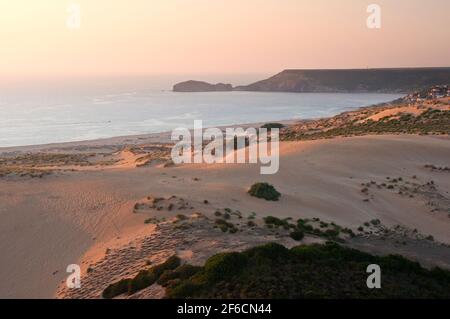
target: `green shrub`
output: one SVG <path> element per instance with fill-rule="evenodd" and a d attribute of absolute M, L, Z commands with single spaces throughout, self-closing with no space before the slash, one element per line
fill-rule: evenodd
<path fill-rule="evenodd" d="M 128 292 L 129 283 L 131 282 L 131 279 L 123 279 L 119 281 L 110 285 L 103 291 L 102 296 L 103 298 L 107 299 L 111 299 L 115 297 Z"/>
<path fill-rule="evenodd" d="M 251 220 L 250 219 L 247 223 L 247 226 L 250 227 L 255 227 L 256 226 L 255 222 L 254 222 Z"/>
<path fill-rule="evenodd" d="M 168 270 L 164 271 L 162 275 L 159 278 L 157 282 L 158 284 L 163 286 L 167 286 L 169 282 L 176 279 L 180 279 L 182 280 L 187 279 L 191 277 L 200 271 L 201 267 L 189 265 L 190 264 L 183 264 L 173 270 Z"/>
<path fill-rule="evenodd" d="M 123 279 L 117 282 L 110 285 L 104 290 L 102 294 L 103 298 L 109 299 L 124 293 L 132 294 L 149 286 L 156 282 L 159 278 L 165 271 L 170 270 L 176 269 L 180 265 L 181 261 L 176 255 L 170 257 L 163 263 L 159 265 L 155 266 L 148 270 L 141 270 L 134 278 L 130 279 Z"/>
<path fill-rule="evenodd" d="M 226 232 L 229 231 L 230 233 L 234 233 L 238 230 L 233 223 L 227 222 L 226 220 L 222 219 L 216 219 L 215 224 L 222 232 Z"/>
<path fill-rule="evenodd" d="M 325 228 L 329 226 L 329 224 L 325 222 L 321 221 L 320 224 L 320 228 Z"/>
<path fill-rule="evenodd" d="M 213 298 L 217 299 L 230 298 L 287 298 L 291 299 L 312 298 L 330 298 L 334 299 L 349 298 L 365 299 L 370 298 L 450 298 L 450 271 L 437 268 L 429 271 L 416 263 L 399 256 L 378 257 L 357 250 L 344 247 L 332 242 L 328 242 L 324 245 L 315 244 L 298 246 L 290 249 L 275 243 L 252 248 L 240 253 L 221 253 L 210 258 L 200 271 L 188 278 L 173 280 L 166 290 L 166 297 L 183 299 L 190 298 Z M 367 277 L 367 265 L 377 263 L 383 270 L 383 289 L 367 289 L 365 285 Z"/>
<path fill-rule="evenodd" d="M 128 294 L 130 295 L 145 288 L 150 286 L 151 285 L 156 281 L 157 277 L 151 270 L 142 270 L 129 282 L 128 289 Z"/>
<path fill-rule="evenodd" d="M 250 258 L 254 260 L 259 260 L 264 259 L 267 261 L 274 261 L 286 258 L 290 255 L 290 250 L 283 246 L 277 243 L 269 243 L 267 244 L 248 249 L 244 254 Z"/>
<path fill-rule="evenodd" d="M 297 228 L 304 231 L 305 232 L 312 233 L 314 231 L 314 227 L 311 225 L 304 223 L 299 223 L 298 221 L 297 226 Z"/>
<path fill-rule="evenodd" d="M 264 217 L 263 219 L 266 225 L 272 225 L 277 227 L 281 226 L 285 228 L 289 228 L 289 224 L 287 220 L 285 219 L 280 219 L 276 217 L 272 216 L 266 216 L 268 217 Z"/>
<path fill-rule="evenodd" d="M 150 217 L 150 218 L 145 219 L 144 223 L 147 224 L 158 224 L 159 222 L 159 220 L 158 219 L 154 217 Z"/>
<path fill-rule="evenodd" d="M 203 276 L 209 280 L 214 281 L 225 280 L 240 273 L 247 262 L 247 258 L 245 255 L 238 253 L 221 253 L 216 255 L 209 258 L 205 263 Z"/>
<path fill-rule="evenodd" d="M 300 230 L 296 230 L 290 233 L 290 237 L 295 240 L 298 241 L 302 240 L 304 237 L 304 233 Z"/>
<path fill-rule="evenodd" d="M 342 232 L 348 234 L 351 238 L 352 236 L 352 238 L 356 236 L 352 229 L 348 228 L 344 228 L 342 231 Z"/>
<path fill-rule="evenodd" d="M 325 230 L 325 236 L 332 238 L 337 237 L 339 234 L 339 230 L 335 229 L 329 229 Z"/>
<path fill-rule="evenodd" d="M 192 297 L 193 297 L 202 289 L 203 285 L 198 283 L 195 283 L 189 280 L 186 280 L 177 285 L 170 287 L 169 286 L 166 290 L 166 297 L 170 298 L 179 299 L 183 299 L 187 297 L 187 296 Z"/>
<path fill-rule="evenodd" d="M 151 272 L 158 278 L 161 276 L 164 271 L 168 270 L 172 270 L 178 267 L 181 263 L 181 262 L 180 258 L 175 255 L 169 257 L 165 262 L 159 265 L 152 267 Z"/>
<path fill-rule="evenodd" d="M 281 194 L 271 185 L 267 183 L 256 183 L 254 184 L 253 184 L 248 192 L 250 195 L 258 198 L 262 198 L 271 201 L 278 201 Z"/>

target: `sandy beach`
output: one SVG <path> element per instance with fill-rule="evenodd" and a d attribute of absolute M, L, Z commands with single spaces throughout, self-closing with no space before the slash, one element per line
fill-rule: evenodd
<path fill-rule="evenodd" d="M 151 135 L 120 137 L 103 140 L 1 149 L 0 200 L 0 281 L 0 296 L 6 298 L 24 297 L 41 298 L 99 298 L 103 289 L 113 281 L 135 274 L 148 262 L 158 263 L 174 253 L 193 263 L 201 264 L 208 256 L 221 251 L 242 250 L 259 243 L 274 241 L 290 246 L 297 244 L 288 235 L 265 228 L 261 218 L 268 216 L 283 218 L 317 218 L 354 230 L 357 236 L 346 241 L 346 245 L 377 254 L 399 253 L 429 266 L 450 267 L 450 209 L 448 167 L 450 155 L 450 140 L 448 135 L 384 134 L 311 139 L 290 141 L 285 139 L 280 143 L 280 171 L 273 175 L 260 175 L 259 164 L 197 164 L 169 165 L 171 144 L 169 132 Z M 427 109 L 408 106 L 386 105 L 345 113 L 329 119 L 302 122 L 286 121 L 286 137 L 311 130 L 316 134 L 318 127 L 334 125 L 343 128 L 345 121 L 365 121 L 361 116 L 377 121 L 387 116 L 395 117 L 406 112 L 419 116 Z M 247 189 L 256 182 L 269 182 L 281 193 L 280 201 L 268 201 L 249 196 Z M 65 288 L 66 268 L 69 264 L 81 264 L 84 288 L 75 292 Z M 226 211 L 239 230 L 236 234 L 224 233 L 214 227 L 214 217 Z M 139 293 L 136 298 L 158 298 L 164 294 L 160 290 L 153 288 Z M 301 243 L 324 242 L 319 236 L 306 236 Z M 448 110 L 446 101 L 434 105 L 438 110 Z M 247 218 L 255 221 L 252 227 L 245 226 Z M 379 220 L 380 226 L 369 225 L 368 221 Z M 179 221 L 187 219 L 181 228 Z"/>
<path fill-rule="evenodd" d="M 385 181 L 387 177 L 400 177 L 405 181 L 424 183 L 433 180 L 438 187 L 438 193 L 447 198 L 450 186 L 447 172 L 435 172 L 425 168 L 425 164 L 445 165 L 450 157 L 450 141 L 448 136 L 402 136 L 386 135 L 343 138 L 301 142 L 282 142 L 281 147 L 281 166 L 278 174 L 271 176 L 261 176 L 257 165 L 241 164 L 228 165 L 222 164 L 211 165 L 201 164 L 165 168 L 158 165 L 147 167 L 132 167 L 126 162 L 109 167 L 80 169 L 76 171 L 65 171 L 40 178 L 4 178 L 0 181 L 1 223 L 0 252 L 2 256 L 0 279 L 3 283 L 1 297 L 54 297 L 57 287 L 67 276 L 65 269 L 68 264 L 81 262 L 85 271 L 89 265 L 108 249 L 126 244 L 135 238 L 152 234 L 156 228 L 143 222 L 150 216 L 171 218 L 180 212 L 148 209 L 140 213 L 133 213 L 133 207 L 148 196 L 169 198 L 175 196 L 185 199 L 190 205 L 183 213 L 199 212 L 211 217 L 215 210 L 227 207 L 244 212 L 256 212 L 258 217 L 271 215 L 296 218 L 319 217 L 353 229 L 374 218 L 389 226 L 400 224 L 431 236 L 437 241 L 450 244 L 450 219 L 447 212 L 433 211 L 426 196 L 406 197 L 385 189 L 375 189 L 370 195 L 370 201 L 365 201 L 360 184 L 372 181 Z M 251 197 L 245 192 L 252 183 L 263 180 L 272 184 L 283 194 L 279 202 L 269 202 Z"/>

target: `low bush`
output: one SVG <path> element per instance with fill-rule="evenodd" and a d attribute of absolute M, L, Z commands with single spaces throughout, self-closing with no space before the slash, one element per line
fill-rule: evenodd
<path fill-rule="evenodd" d="M 304 238 L 304 234 L 303 231 L 299 230 L 296 230 L 290 233 L 290 237 L 295 240 L 298 241 L 302 240 Z"/>
<path fill-rule="evenodd" d="M 159 265 L 153 267 L 151 270 L 157 277 L 158 279 L 164 271 L 168 270 L 172 270 L 178 267 L 181 263 L 181 262 L 180 258 L 175 255 L 174 255 L 170 257 L 165 261 L 165 262 Z"/>
<path fill-rule="evenodd" d="M 163 273 L 168 270 L 173 270 L 180 266 L 181 260 L 176 256 L 171 256 L 163 263 L 159 265 L 155 266 L 148 270 L 142 270 L 133 278 L 123 279 L 117 282 L 110 285 L 103 291 L 102 296 L 106 299 L 110 299 L 122 294 L 127 293 L 130 295 L 151 285 L 156 282 Z"/>
<path fill-rule="evenodd" d="M 256 223 L 251 220 L 250 219 L 247 223 L 247 226 L 250 227 L 255 227 L 256 225 Z"/>
<path fill-rule="evenodd" d="M 228 231 L 231 233 L 236 233 L 238 230 L 234 224 L 226 221 L 227 220 L 221 219 L 216 219 L 215 224 L 215 226 L 219 228 L 222 232 L 226 232 Z"/>
<path fill-rule="evenodd" d="M 148 287 L 153 284 L 157 280 L 157 276 L 150 270 L 142 270 L 132 279 L 130 281 L 128 287 L 128 294 L 130 295 L 147 287 Z"/>
<path fill-rule="evenodd" d="M 110 299 L 120 295 L 128 292 L 128 288 L 131 281 L 131 279 L 123 279 L 119 281 L 110 285 L 103 291 L 102 296 L 102 297 L 106 299 Z"/>
<path fill-rule="evenodd" d="M 211 257 L 206 261 L 202 275 L 205 278 L 212 281 L 226 280 L 238 274 L 242 271 L 248 260 L 246 256 L 242 254 L 232 252 L 234 253 L 222 253 L 215 255 Z"/>
<path fill-rule="evenodd" d="M 375 225 L 380 225 L 381 223 L 382 222 L 378 219 L 372 219 L 370 222 L 371 224 L 377 226 Z"/>
<path fill-rule="evenodd" d="M 272 216 L 268 216 L 263 218 L 264 221 L 267 226 L 282 227 L 285 229 L 289 229 L 290 227 L 290 225 L 287 219 L 280 219 L 276 217 Z"/>
<path fill-rule="evenodd" d="M 179 279 L 179 280 L 183 280 L 191 277 L 197 273 L 201 268 L 201 267 L 189 265 L 190 264 L 183 264 L 173 270 L 168 270 L 164 271 L 157 281 L 158 284 L 164 286 L 168 286 L 170 282 Z"/>
<path fill-rule="evenodd" d="M 253 184 L 248 192 L 250 195 L 258 198 L 262 198 L 267 200 L 270 201 L 278 201 L 281 194 L 271 185 L 267 183 L 257 183 Z"/>
<path fill-rule="evenodd" d="M 310 298 L 450 298 L 450 271 L 437 268 L 429 271 L 416 263 L 399 256 L 375 256 L 353 249 L 347 248 L 331 242 L 324 245 L 315 244 L 298 246 L 290 249 L 276 243 L 272 243 L 252 248 L 240 253 L 222 253 L 211 257 L 200 270 L 188 278 L 172 281 L 166 291 L 166 298 L 289 298 L 293 299 Z M 365 285 L 367 277 L 367 265 L 377 263 L 383 270 L 383 289 L 368 289 Z"/>

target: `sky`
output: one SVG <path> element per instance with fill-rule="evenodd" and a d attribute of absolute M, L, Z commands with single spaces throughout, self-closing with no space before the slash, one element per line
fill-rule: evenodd
<path fill-rule="evenodd" d="M 287 68 L 309 69 L 438 66 L 450 66 L 450 20 L 447 15 L 450 10 L 450 1 L 444 0 L 213 0 L 0 0 L 0 77 L 9 79 L 69 76 L 92 76 L 199 73 L 275 73 Z M 381 29 L 369 29 L 365 23 L 369 15 L 366 11 L 368 4 L 377 3 L 381 9 Z M 68 10 L 70 4 L 80 5 L 80 28 L 69 27 L 67 22 L 71 14 Z"/>

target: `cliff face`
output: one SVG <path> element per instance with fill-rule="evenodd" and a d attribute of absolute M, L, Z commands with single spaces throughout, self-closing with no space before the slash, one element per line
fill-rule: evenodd
<path fill-rule="evenodd" d="M 243 91 L 293 92 L 369 92 L 392 93 L 407 93 L 430 86 L 450 83 L 450 68 L 400 68 L 398 69 L 364 69 L 342 70 L 285 70 L 267 79 L 245 86 L 240 86 L 233 89 Z"/>
<path fill-rule="evenodd" d="M 187 81 L 176 84 L 173 87 L 173 91 L 176 92 L 202 92 L 223 91 L 232 91 L 233 88 L 231 84 L 222 84 L 224 83 L 211 84 L 206 82 L 189 80 L 191 81 Z"/>

